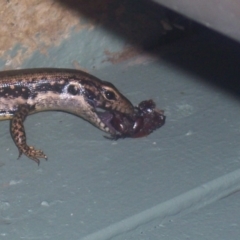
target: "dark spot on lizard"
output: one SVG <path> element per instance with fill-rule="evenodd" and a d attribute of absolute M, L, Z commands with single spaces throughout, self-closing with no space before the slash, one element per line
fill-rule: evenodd
<path fill-rule="evenodd" d="M 14 86 L 14 88 L 9 85 L 8 87 L 1 88 L 0 91 L 0 98 L 3 97 L 14 98 L 20 97 L 24 99 L 28 99 L 29 95 L 30 95 L 30 91 L 27 87 L 21 86 Z"/>
<path fill-rule="evenodd" d="M 37 85 L 34 89 L 34 91 L 39 92 L 46 92 L 51 91 L 57 93 L 62 93 L 66 83 L 66 81 L 59 79 L 61 80 L 54 82 L 56 83 L 41 83 Z"/>
<path fill-rule="evenodd" d="M 68 93 L 72 95 L 77 95 L 79 93 L 79 89 L 76 85 L 72 84 L 70 84 L 67 89 Z"/>

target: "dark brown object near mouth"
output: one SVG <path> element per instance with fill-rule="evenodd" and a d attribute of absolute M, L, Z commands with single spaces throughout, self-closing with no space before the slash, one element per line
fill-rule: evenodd
<path fill-rule="evenodd" d="M 130 138 L 138 138 L 146 136 L 150 134 L 157 129 L 163 126 L 165 123 L 166 116 L 164 115 L 164 111 L 157 109 L 155 104 L 153 100 L 147 100 L 141 102 L 135 109 L 134 113 L 130 115 L 123 114 L 116 111 L 114 112 L 108 112 L 100 113 L 99 115 L 101 119 L 111 130 L 116 132 L 116 134 L 110 137 L 114 139 L 123 138 L 129 137 Z"/>

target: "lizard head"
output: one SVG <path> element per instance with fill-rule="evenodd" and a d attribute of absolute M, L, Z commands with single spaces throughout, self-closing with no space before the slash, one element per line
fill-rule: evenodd
<path fill-rule="evenodd" d="M 93 108 L 100 121 L 98 126 L 102 130 L 111 134 L 111 135 L 115 135 L 117 131 L 110 123 L 113 117 L 115 112 L 122 114 L 130 115 L 130 116 L 134 114 L 134 107 L 130 101 L 123 95 L 122 95 L 114 85 L 110 83 L 105 81 L 101 81 L 101 84 L 87 85 L 85 86 L 84 95 L 85 99 Z"/>
<path fill-rule="evenodd" d="M 104 109 L 111 111 L 116 111 L 122 113 L 129 114 L 133 114 L 134 110 L 134 108 L 131 102 L 124 96 L 118 91 L 114 85 L 108 82 L 103 82 L 103 83 L 100 89 L 101 96 L 101 100 L 100 107 L 102 107 Z"/>

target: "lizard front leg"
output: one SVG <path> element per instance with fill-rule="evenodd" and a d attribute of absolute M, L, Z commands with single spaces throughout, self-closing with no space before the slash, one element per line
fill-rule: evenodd
<path fill-rule="evenodd" d="M 40 160 L 39 162 L 39 158 L 43 158 L 47 159 L 47 156 L 40 150 L 38 150 L 31 146 L 28 146 L 26 142 L 26 136 L 25 132 L 24 125 L 23 123 L 29 113 L 31 106 L 27 104 L 22 104 L 24 105 L 19 105 L 18 109 L 11 120 L 10 125 L 10 131 L 13 139 L 19 151 L 19 155 L 18 159 L 20 158 L 22 154 L 24 154 L 29 158 L 36 162 L 39 166 Z"/>

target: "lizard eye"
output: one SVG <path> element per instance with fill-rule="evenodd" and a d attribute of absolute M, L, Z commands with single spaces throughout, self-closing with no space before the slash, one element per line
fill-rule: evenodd
<path fill-rule="evenodd" d="M 105 96 L 108 100 L 116 100 L 116 96 L 115 93 L 109 90 L 108 90 L 104 92 Z"/>
<path fill-rule="evenodd" d="M 67 89 L 68 93 L 72 95 L 77 95 L 79 91 L 78 87 L 75 85 L 69 85 Z"/>

